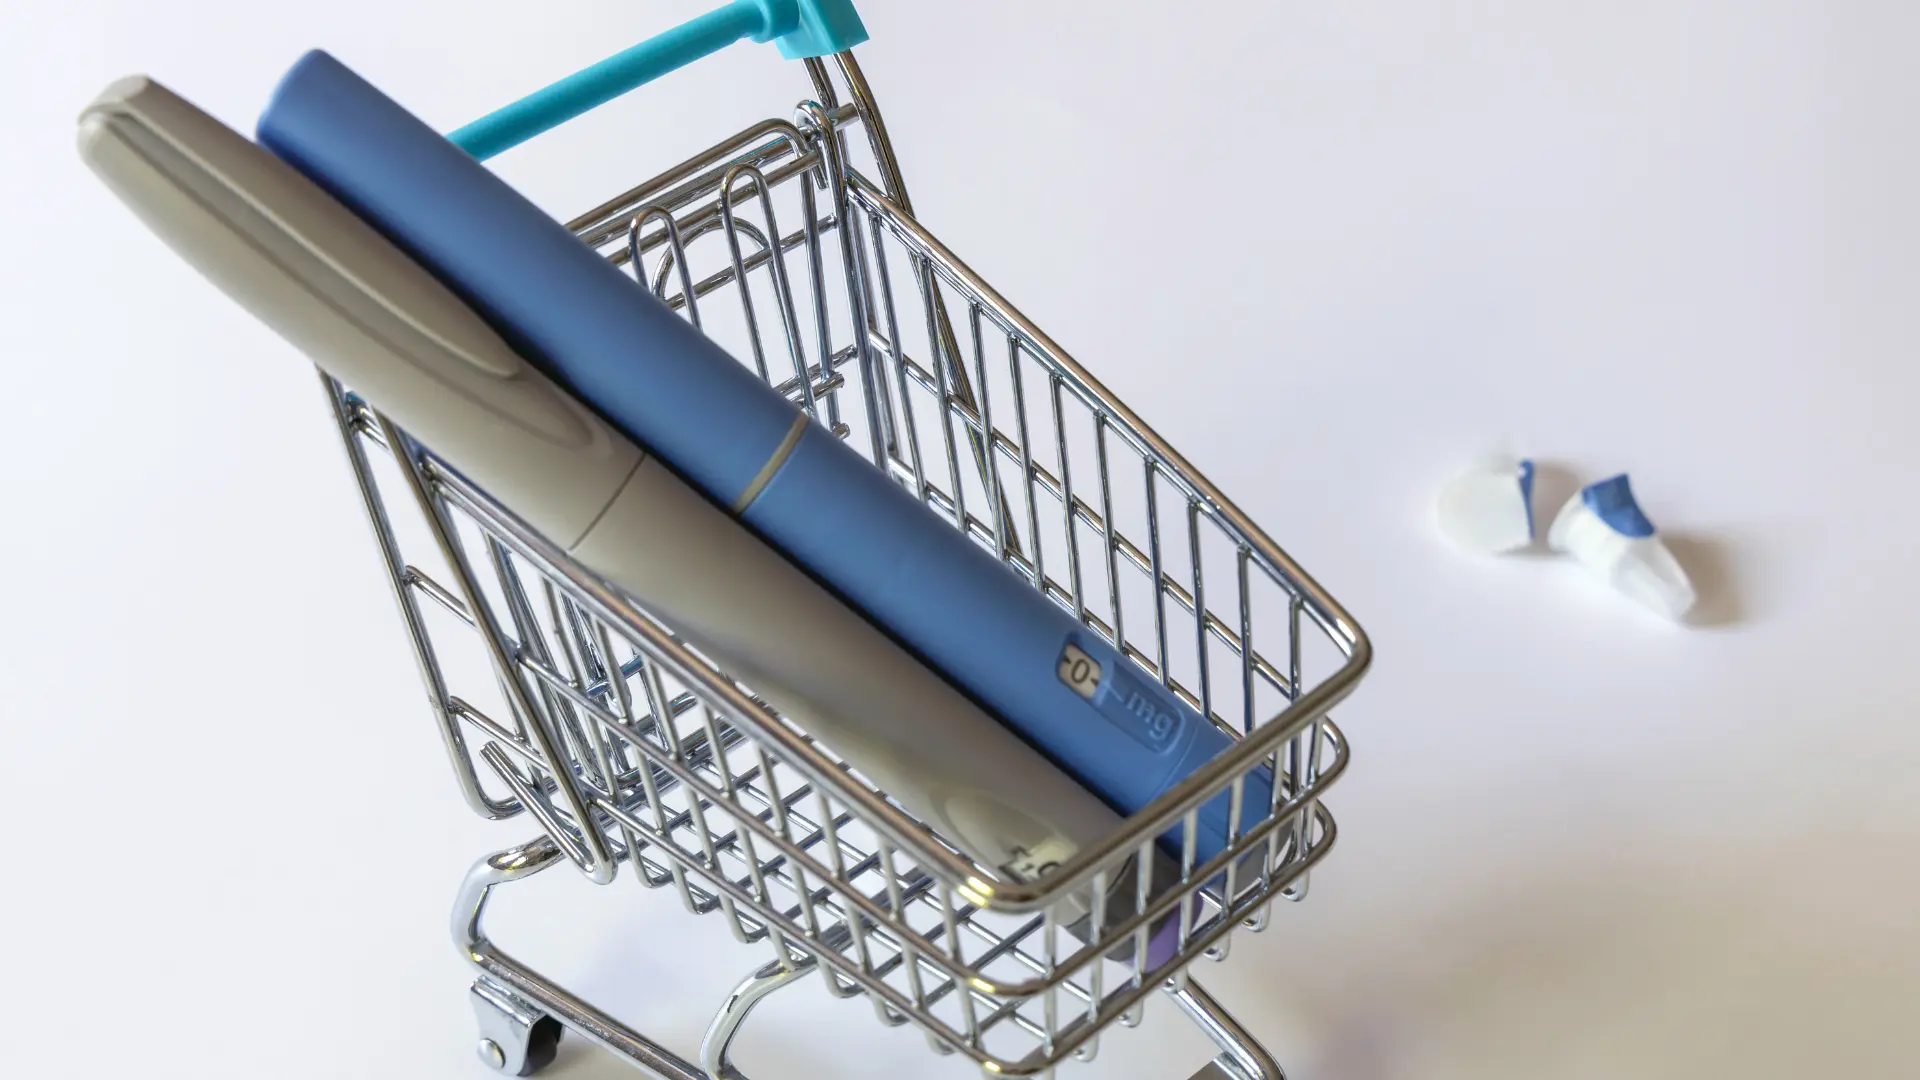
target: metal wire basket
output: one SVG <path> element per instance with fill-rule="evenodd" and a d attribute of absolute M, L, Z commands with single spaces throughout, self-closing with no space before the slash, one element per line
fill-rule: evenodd
<path fill-rule="evenodd" d="M 759 996 L 818 967 L 833 994 L 868 997 L 883 1022 L 919 1025 L 934 1046 L 1009 1076 L 1044 1073 L 1070 1056 L 1091 1059 L 1103 1028 L 1136 1022 L 1146 996 L 1164 988 L 1221 1043 L 1221 1073 L 1279 1076 L 1273 1061 L 1186 976 L 1191 961 L 1226 956 L 1234 929 L 1261 930 L 1276 896 L 1298 899 L 1336 832 L 1321 798 L 1348 762 L 1347 742 L 1327 714 L 1365 672 L 1370 646 L 1354 621 L 1249 520 L 1061 349 L 916 221 L 878 109 L 852 53 L 806 62 L 814 92 L 790 120 L 761 121 L 571 222 L 570 227 L 894 478 L 1240 741 L 1097 845 L 1024 886 L 977 865 L 770 709 L 639 605 L 593 576 L 332 379 L 323 378 L 460 787 L 470 807 L 487 818 L 532 817 L 542 836 L 479 862 L 455 907 L 455 938 L 482 975 L 474 988 L 489 1063 L 522 1075 L 544 1063 L 563 1024 L 665 1077 L 729 1077 L 726 1044 Z M 488 890 L 565 860 L 603 884 L 624 868 L 645 887 L 674 889 L 690 913 L 722 915 L 740 941 L 770 948 L 771 958 L 722 1009 L 697 1067 L 601 1013 L 492 945 L 480 926 Z M 1195 858 L 1196 808 L 1225 792 L 1233 799 L 1232 845 L 1209 862 Z M 1174 882 L 1144 873 L 1158 836 L 1185 828 Z M 1178 956 L 1149 970 L 1148 928 L 1171 913 L 1178 919 Z M 1245 806 L 1242 779 L 1264 765 L 1276 778 L 1272 806 Z M 1065 897 L 1094 912 L 1092 930 L 1063 926 L 1055 913 Z M 1121 918 L 1102 917 L 1115 896 L 1127 899 Z"/>

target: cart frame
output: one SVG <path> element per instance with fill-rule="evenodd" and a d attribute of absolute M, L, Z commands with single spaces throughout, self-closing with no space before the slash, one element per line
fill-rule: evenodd
<path fill-rule="evenodd" d="M 1200 1076 L 1281 1078 L 1273 1058 L 1187 975 L 1193 960 L 1225 958 L 1234 929 L 1262 930 L 1274 898 L 1304 898 L 1308 871 L 1334 843 L 1335 824 L 1320 799 L 1348 762 L 1347 741 L 1327 712 L 1351 692 L 1371 661 L 1367 637 L 1335 601 L 1169 445 L 917 221 L 877 103 L 851 51 L 804 60 L 814 91 L 789 120 L 763 120 L 569 223 L 571 230 L 719 339 L 802 407 L 1138 664 L 1240 740 L 1111 835 L 1032 884 L 1005 881 L 961 854 L 752 696 L 659 621 L 531 529 L 336 381 L 321 377 L 461 791 L 472 810 L 492 820 L 530 815 L 542 834 L 479 860 L 462 886 L 452 917 L 455 942 L 472 966 L 483 1061 L 522 1076 L 549 1062 L 563 1027 L 669 1080 L 735 1078 L 727 1047 L 758 1000 L 819 968 L 833 994 L 869 997 L 883 1022 L 921 1026 L 935 1050 L 965 1054 L 995 1075 L 1040 1075 L 1070 1057 L 1090 1060 L 1106 1027 L 1137 1023 L 1146 997 L 1163 989 L 1221 1048 Z M 491 890 L 567 861 L 602 885 L 625 867 L 647 887 L 673 887 L 691 912 L 725 914 L 738 939 L 773 949 L 719 1009 L 695 1065 L 613 1019 L 493 945 L 481 923 Z M 1137 892 L 1134 914 L 1080 941 L 1058 924 L 1057 903 L 1076 895 L 1099 916 L 1115 889 Z M 1210 862 L 1194 855 L 1198 807 L 1225 793 L 1233 800 L 1232 843 Z M 450 643 L 477 639 L 500 704 L 482 707 L 447 660 Z M 1162 835 L 1184 829 L 1178 883 L 1150 889 L 1141 868 Z M 1149 924 L 1178 913 L 1178 956 L 1164 967 L 1144 968 Z M 1243 778 L 1263 766 L 1275 776 L 1273 806 L 1243 807 Z M 1207 584 L 1206 551 L 1229 552 L 1232 581 Z M 1316 673 L 1306 652 L 1315 640 L 1330 659 Z M 440 565 L 427 570 L 408 556 L 425 546 Z M 394 512 L 418 511 L 410 537 Z"/>

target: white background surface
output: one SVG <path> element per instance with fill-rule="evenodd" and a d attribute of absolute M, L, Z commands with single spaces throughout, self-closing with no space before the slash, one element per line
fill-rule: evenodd
<path fill-rule="evenodd" d="M 867 0 L 868 64 L 924 220 L 1245 507 L 1363 621 L 1379 650 L 1375 672 L 1340 716 L 1357 754 L 1332 803 L 1344 833 L 1309 900 L 1202 977 L 1302 1079 L 1912 1076 L 1920 1059 L 1920 704 L 1915 550 L 1920 256 L 1920 9 L 1899 0 L 1378 0 L 1178 5 Z M 11 850 L 0 866 L 0 988 L 7 1076 L 476 1077 L 462 968 L 444 938 L 445 905 L 470 858 L 527 831 L 473 820 L 456 800 L 310 370 L 142 231 L 76 161 L 72 117 L 111 78 L 146 70 L 246 130 L 277 75 L 308 46 L 324 45 L 429 120 L 446 128 L 699 9 L 700 3 L 341 1 L 325 4 L 71 2 L 11 5 L 0 42 L 8 152 L 0 172 L 0 314 L 8 391 L 1 549 L 12 584 L 0 623 L 0 767 Z M 1708 591 L 1708 628 L 1663 627 L 1550 559 L 1473 562 L 1438 544 L 1427 508 L 1452 469 L 1502 440 L 1555 466 L 1542 513 L 1577 479 L 1624 469 Z M 503 902 L 499 936 L 689 1053 L 718 994 L 759 957 L 629 885 L 605 891 L 554 874 Z M 720 58 L 500 161 L 507 176 L 563 217 L 805 93 L 800 72 L 752 49 Z M 865 1010 L 811 989 L 772 999 L 738 1057 L 755 1078 L 967 1076 Z M 1110 1038 L 1088 1077 L 1184 1078 L 1205 1047 L 1162 1006 L 1146 1032 Z M 622 1076 L 609 1059 L 574 1048 L 556 1077 Z"/>

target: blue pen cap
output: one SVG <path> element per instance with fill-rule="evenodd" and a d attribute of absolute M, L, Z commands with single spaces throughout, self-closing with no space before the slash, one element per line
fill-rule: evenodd
<path fill-rule="evenodd" d="M 258 124 L 258 141 L 327 190 L 439 277 L 528 359 L 718 502 L 728 505 L 745 492 L 788 435 L 797 412 L 790 403 L 641 286 L 475 160 L 325 52 L 305 55 L 283 78 Z"/>

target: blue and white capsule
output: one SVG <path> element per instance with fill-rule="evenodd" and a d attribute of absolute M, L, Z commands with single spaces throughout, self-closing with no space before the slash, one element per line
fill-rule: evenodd
<path fill-rule="evenodd" d="M 1697 599 L 1692 582 L 1636 502 L 1627 475 L 1623 474 L 1585 486 L 1564 505 L 1549 529 L 1548 546 L 1576 559 L 1618 590 L 1656 612 L 1677 621 L 1691 610 Z"/>
<path fill-rule="evenodd" d="M 1442 490 L 1437 507 L 1438 523 L 1443 533 L 1457 546 L 1470 553 L 1489 555 L 1506 553 L 1531 546 L 1536 532 L 1531 508 L 1534 468 L 1533 461 L 1494 457 L 1457 476 Z"/>

